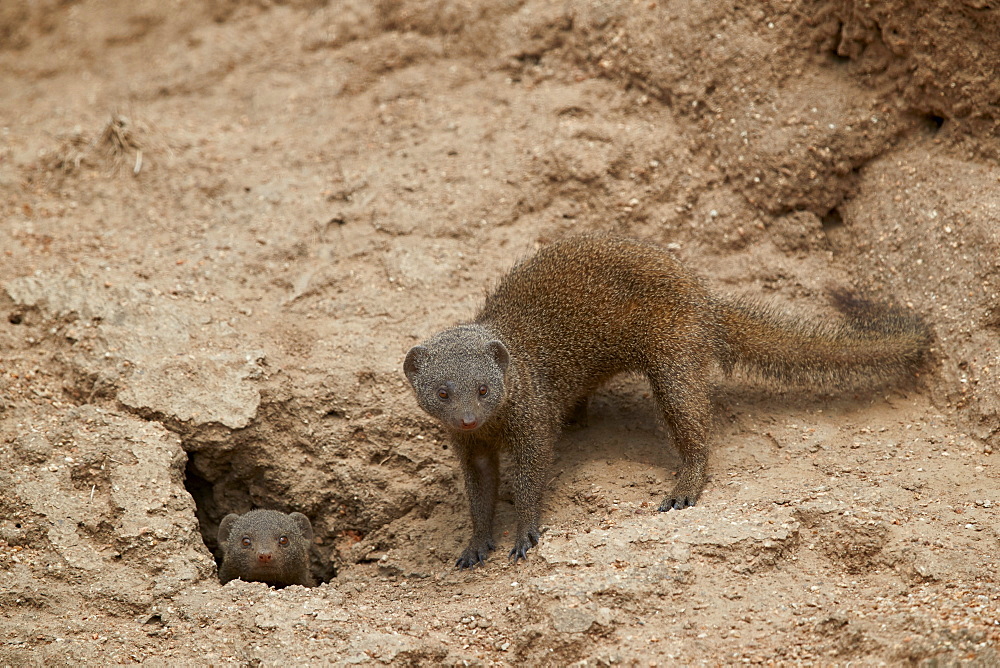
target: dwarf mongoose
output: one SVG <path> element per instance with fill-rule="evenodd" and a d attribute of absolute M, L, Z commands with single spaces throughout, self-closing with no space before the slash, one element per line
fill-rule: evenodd
<path fill-rule="evenodd" d="M 257 581 L 280 587 L 295 584 L 310 587 L 315 585 L 309 570 L 310 556 L 310 545 L 313 538 L 311 523 L 305 515 L 295 512 L 288 514 L 272 510 L 253 510 L 243 515 L 229 514 L 224 517 L 219 528 L 218 541 L 223 550 L 223 562 L 218 572 L 222 585 L 236 578 L 246 581 Z"/>
<path fill-rule="evenodd" d="M 585 408 L 586 397 L 604 381 L 621 372 L 644 373 L 682 459 L 676 486 L 658 509 L 682 509 L 696 503 L 706 481 L 707 435 L 711 418 L 709 371 L 714 363 L 727 373 L 738 366 L 770 378 L 822 387 L 878 384 L 917 366 L 929 344 L 930 334 L 918 317 L 899 308 L 838 295 L 838 306 L 846 317 L 844 323 L 811 323 L 788 317 L 754 301 L 715 297 L 667 251 L 649 243 L 610 236 L 579 236 L 551 244 L 513 268 L 499 283 L 473 322 L 447 329 L 408 351 L 403 367 L 421 407 L 446 427 L 461 461 L 473 524 L 473 536 L 456 564 L 463 568 L 480 564 L 494 547 L 492 528 L 498 481 L 498 452 L 506 449 L 513 462 L 513 491 L 518 526 L 511 555 L 515 562 L 538 542 L 540 498 L 555 439 L 566 417 Z"/>

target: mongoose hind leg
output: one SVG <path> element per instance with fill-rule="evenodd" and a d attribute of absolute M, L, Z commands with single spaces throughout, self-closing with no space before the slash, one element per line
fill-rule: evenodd
<path fill-rule="evenodd" d="M 468 545 L 457 560 L 456 565 L 459 569 L 472 568 L 485 563 L 485 559 L 495 547 L 492 532 L 499 474 L 498 452 L 494 447 L 478 444 L 460 446 L 460 453 L 473 527 L 473 534 Z"/>
<path fill-rule="evenodd" d="M 662 512 L 674 509 L 680 510 L 695 505 L 705 484 L 708 449 L 707 438 L 711 417 L 711 406 L 707 379 L 708 367 L 707 363 L 688 366 L 673 366 L 651 374 L 650 379 L 654 395 L 681 456 L 682 460 L 677 482 L 671 494 L 663 500 L 658 509 Z"/>

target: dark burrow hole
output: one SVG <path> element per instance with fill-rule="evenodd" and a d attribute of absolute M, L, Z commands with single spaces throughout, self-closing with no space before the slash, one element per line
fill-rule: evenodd
<path fill-rule="evenodd" d="M 836 64 L 841 65 L 851 62 L 851 58 L 848 56 L 841 55 L 834 50 L 828 51 L 828 55 L 831 61 Z"/>
<path fill-rule="evenodd" d="M 212 553 L 217 565 L 221 566 L 221 552 L 218 540 L 219 524 L 224 516 L 231 512 L 240 513 L 259 508 L 271 508 L 285 512 L 294 512 L 294 507 L 278 507 L 274 505 L 253 504 L 249 490 L 241 493 L 232 493 L 232 480 L 228 480 L 226 489 L 218 490 L 217 485 L 203 477 L 198 471 L 195 459 L 198 453 L 190 453 L 185 473 L 185 487 L 195 502 L 197 518 L 202 539 L 208 549 Z M 329 559 L 334 548 L 334 536 L 322 535 L 317 518 L 310 517 L 315 534 L 323 539 L 321 544 L 313 544 L 310 553 L 310 570 L 317 584 L 328 582 L 337 576 L 336 565 Z"/>
<path fill-rule="evenodd" d="M 933 133 L 938 133 L 944 125 L 946 120 L 944 117 L 933 114 L 927 114 L 925 117 L 925 122 L 929 130 Z"/>
<path fill-rule="evenodd" d="M 822 228 L 826 231 L 838 228 L 844 225 L 844 221 L 838 208 L 834 207 L 821 217 Z"/>
<path fill-rule="evenodd" d="M 539 65 L 542 57 L 540 53 L 529 53 L 525 52 L 516 55 L 515 59 L 522 64 L 530 66 L 535 66 Z"/>
<path fill-rule="evenodd" d="M 1000 331 L 1000 306 L 993 306 L 988 309 L 987 314 L 983 321 L 984 325 L 988 328 Z"/>
<path fill-rule="evenodd" d="M 842 65 L 851 62 L 851 57 L 838 53 L 839 46 L 835 46 L 826 50 L 827 55 L 833 63 Z M 837 42 L 842 42 L 844 34 L 844 26 L 842 22 L 838 22 L 837 28 L 835 33 L 838 37 Z"/>

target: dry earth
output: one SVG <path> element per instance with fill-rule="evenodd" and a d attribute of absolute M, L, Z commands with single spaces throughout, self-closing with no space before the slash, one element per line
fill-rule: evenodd
<path fill-rule="evenodd" d="M 0 10 L 0 665 L 322 663 L 484 665 L 812 664 L 997 665 L 1000 661 L 998 398 L 1000 359 L 1000 78 L 1000 10 L 994 0 L 865 3 L 850 0 L 652 1 L 445 0 L 316 2 L 5 0 Z M 512 512 L 505 492 L 498 551 L 483 569 L 459 573 L 452 566 L 469 528 L 459 477 L 440 428 L 418 410 L 400 371 L 406 349 L 438 329 L 471 316 L 493 282 L 517 257 L 570 232 L 600 229 L 668 243 L 717 290 L 762 295 L 797 312 L 827 317 L 826 290 L 844 284 L 894 296 L 923 315 L 936 332 L 932 360 L 912 383 L 872 394 L 764 386 L 720 377 L 711 481 L 697 508 L 657 514 L 678 462 L 640 381 L 623 377 L 593 397 L 590 427 L 564 434 L 545 505 L 543 541 L 525 564 L 507 564 Z M 255 507 L 304 511 L 316 527 L 315 589 L 217 582 L 214 533 L 223 514 Z"/>

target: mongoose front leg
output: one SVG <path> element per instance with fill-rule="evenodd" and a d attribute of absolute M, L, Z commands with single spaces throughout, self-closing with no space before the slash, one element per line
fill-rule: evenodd
<path fill-rule="evenodd" d="M 541 496 L 547 474 L 554 439 L 553 435 L 533 434 L 523 439 L 519 439 L 511 444 L 511 450 L 514 470 L 513 489 L 517 526 L 514 546 L 508 555 L 515 562 L 527 558 L 527 551 L 538 544 L 540 537 L 539 526 Z"/>
<path fill-rule="evenodd" d="M 708 428 L 711 418 L 711 407 L 706 379 L 707 370 L 702 369 L 700 373 L 687 373 L 680 375 L 675 370 L 650 378 L 654 395 L 663 413 L 664 418 L 682 458 L 678 479 L 671 494 L 662 501 L 658 509 L 662 512 L 673 509 L 680 510 L 694 505 L 705 486 L 708 449 L 707 440 Z"/>
<path fill-rule="evenodd" d="M 492 530 L 499 473 L 498 455 L 495 448 L 481 445 L 468 445 L 460 448 L 460 453 L 473 527 L 473 534 L 468 545 L 457 560 L 456 565 L 459 569 L 471 568 L 484 563 L 486 558 L 495 547 L 492 535 Z"/>

